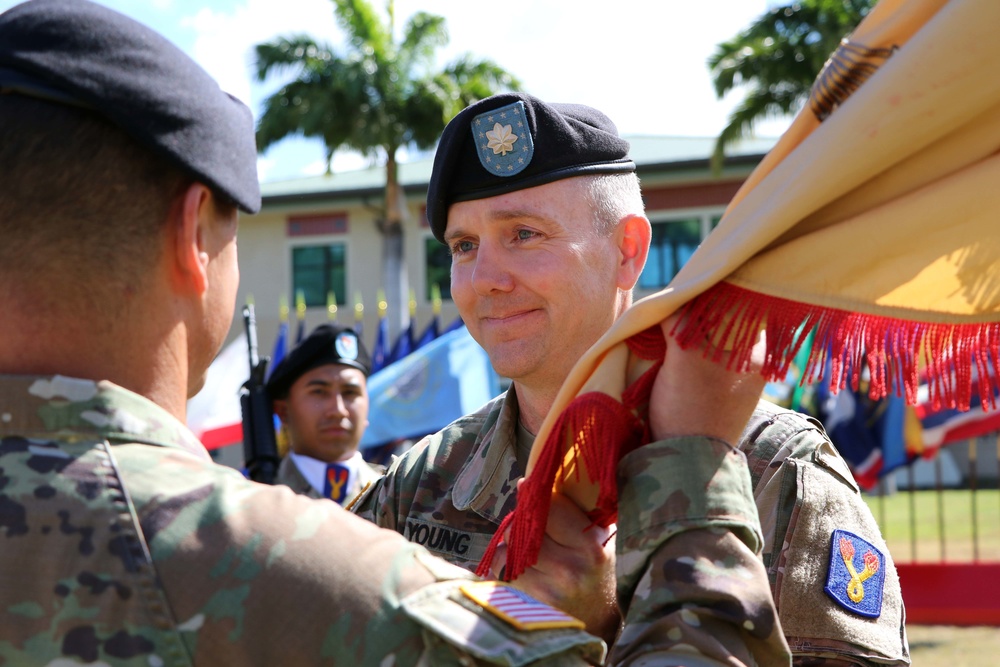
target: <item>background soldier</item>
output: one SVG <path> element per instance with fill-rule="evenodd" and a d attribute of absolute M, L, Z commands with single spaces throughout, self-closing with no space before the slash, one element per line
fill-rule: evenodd
<path fill-rule="evenodd" d="M 368 424 L 369 402 L 366 377 L 370 374 L 370 355 L 353 329 L 325 323 L 312 331 L 275 367 L 266 384 L 267 392 L 286 432 L 290 450 L 280 465 L 275 482 L 314 498 L 329 498 L 342 505 L 348 505 L 362 489 L 380 476 L 383 470 L 374 468 L 365 461 L 357 448 Z"/>

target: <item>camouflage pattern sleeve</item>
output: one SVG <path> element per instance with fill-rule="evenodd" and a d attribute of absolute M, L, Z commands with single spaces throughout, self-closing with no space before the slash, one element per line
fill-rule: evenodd
<path fill-rule="evenodd" d="M 284 488 L 247 484 L 236 475 L 208 480 L 184 457 L 168 457 L 153 467 L 141 458 L 121 462 L 131 488 L 153 488 L 154 478 L 173 480 L 172 498 L 184 499 L 187 512 L 156 494 L 142 494 L 133 501 L 171 609 L 186 630 L 183 636 L 197 664 L 328 664 L 380 665 L 389 658 L 396 664 L 462 664 L 475 661 L 527 664 L 545 655 L 555 664 L 582 664 L 599 661 L 604 651 L 599 642 L 579 631 L 567 629 L 524 631 L 492 616 L 462 593 L 461 585 L 472 580 L 467 571 L 437 560 L 420 547 L 349 514 L 334 503 L 309 499 Z"/>
<path fill-rule="evenodd" d="M 676 438 L 644 446 L 626 456 L 619 465 L 620 500 L 617 544 L 618 598 L 625 617 L 625 627 L 611 653 L 612 665 L 787 665 L 791 663 L 759 553 L 762 543 L 744 455 L 721 441 L 702 438 Z"/>
<path fill-rule="evenodd" d="M 905 631 L 905 614 L 897 571 L 878 526 L 846 464 L 817 420 L 762 402 L 750 422 L 739 446 L 747 454 L 764 537 L 763 557 L 782 624 L 795 664 L 826 667 L 908 665 L 910 660 Z"/>
<path fill-rule="evenodd" d="M 107 667 L 217 665 L 599 665 L 606 651 L 602 642 L 565 622 L 538 627 L 512 622 L 469 593 L 479 582 L 467 571 L 430 556 L 425 549 L 348 513 L 331 501 L 310 499 L 285 488 L 251 483 L 235 470 L 214 464 L 188 429 L 153 404 L 113 385 L 66 378 L 0 378 L 0 665 L 100 664 Z M 564 618 L 565 614 L 534 602 L 533 611 Z"/>

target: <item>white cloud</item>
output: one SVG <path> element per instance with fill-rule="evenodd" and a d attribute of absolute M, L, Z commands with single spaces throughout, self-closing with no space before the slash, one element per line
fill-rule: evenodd
<path fill-rule="evenodd" d="M 258 156 L 257 163 L 257 168 L 258 180 L 262 182 L 268 181 L 268 177 L 273 172 L 278 162 L 272 158 L 262 157 L 264 156 Z"/>
<path fill-rule="evenodd" d="M 248 104 L 256 112 L 256 106 L 263 97 L 252 74 L 253 48 L 256 44 L 272 40 L 276 37 L 302 33 L 307 33 L 318 39 L 333 41 L 338 39 L 339 31 L 334 20 L 332 3 L 324 0 L 282 0 L 279 8 L 273 0 L 246 0 L 231 11 L 222 11 L 204 7 L 183 21 L 184 25 L 193 29 L 196 35 L 191 55 L 217 79 L 222 87 Z"/>

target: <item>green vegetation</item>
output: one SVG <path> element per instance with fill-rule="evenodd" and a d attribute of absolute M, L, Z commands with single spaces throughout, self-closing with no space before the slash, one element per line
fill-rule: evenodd
<path fill-rule="evenodd" d="M 521 85 L 515 77 L 495 63 L 466 54 L 445 67 L 437 67 L 434 54 L 449 42 L 444 18 L 419 10 L 408 19 L 400 33 L 396 33 L 394 0 L 387 1 L 384 15 L 368 0 L 333 0 L 332 7 L 347 43 L 338 48 L 305 35 L 282 37 L 256 46 L 255 74 L 262 83 L 274 74 L 292 79 L 263 102 L 263 111 L 258 120 L 256 137 L 260 152 L 288 136 L 320 137 L 326 146 L 328 169 L 336 151 L 354 150 L 385 166 L 386 181 L 384 200 L 376 224 L 383 237 L 383 285 L 390 304 L 406 304 L 409 291 L 403 251 L 403 219 L 408 214 L 398 172 L 397 152 L 404 147 L 428 149 L 435 145 L 447 121 L 472 102 Z M 402 318 L 406 308 L 394 308 L 395 318 Z"/>
<path fill-rule="evenodd" d="M 925 626 L 907 625 L 907 632 L 913 665 L 920 667 L 983 667 L 996 664 L 997 656 L 1000 651 L 1000 633 L 997 628 L 981 626 L 975 627 Z"/>
<path fill-rule="evenodd" d="M 975 560 L 992 562 L 1000 561 L 1000 491 L 994 489 L 973 491 L 961 490 L 898 492 L 890 496 L 866 495 L 865 499 L 878 522 L 896 563 L 917 562 L 971 562 Z M 973 498 L 975 510 L 973 515 Z"/>
<path fill-rule="evenodd" d="M 796 113 L 808 97 L 814 80 L 843 37 L 853 31 L 875 3 L 875 0 L 799 0 L 772 7 L 749 26 L 730 39 L 717 45 L 715 51 L 707 61 L 717 95 L 720 99 L 735 88 L 743 88 L 746 92 L 745 98 L 731 113 L 728 124 L 719 135 L 712 159 L 715 168 L 721 167 L 725 147 L 750 134 L 757 120 Z"/>

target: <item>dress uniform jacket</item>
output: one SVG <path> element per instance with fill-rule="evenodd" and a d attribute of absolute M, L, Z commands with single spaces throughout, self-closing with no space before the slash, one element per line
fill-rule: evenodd
<path fill-rule="evenodd" d="M 281 462 L 273 483 L 287 486 L 297 493 L 313 498 L 322 498 L 322 494 L 313 487 L 302 473 L 291 456 L 286 456 Z M 377 468 L 361 460 L 357 466 L 358 475 L 353 479 L 341 504 L 346 507 L 368 486 L 380 478 L 384 470 L 381 466 Z"/>

